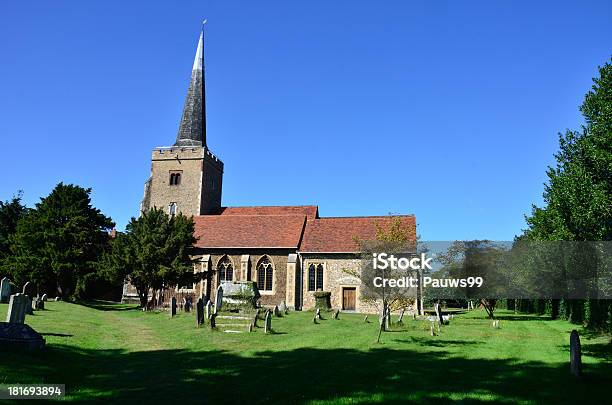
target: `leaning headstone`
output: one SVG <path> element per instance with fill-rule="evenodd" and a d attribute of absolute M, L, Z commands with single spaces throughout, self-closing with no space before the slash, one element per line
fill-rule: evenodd
<path fill-rule="evenodd" d="M 222 307 L 223 297 L 223 290 L 222 286 L 218 286 L 215 300 L 215 304 L 214 313 L 216 314 L 220 311 Z"/>
<path fill-rule="evenodd" d="M 337 309 L 334 313 L 334 314 L 333 318 L 337 320 L 338 318 L 339 320 L 339 310 Z"/>
<path fill-rule="evenodd" d="M 315 316 L 317 319 L 321 319 L 320 308 L 317 308 L 316 311 Z"/>
<path fill-rule="evenodd" d="M 204 323 L 204 306 L 202 298 L 199 298 L 196 304 L 196 326 L 198 327 L 202 324 Z"/>
<path fill-rule="evenodd" d="M 570 371 L 573 376 L 577 378 L 581 378 L 582 376 L 581 345 L 581 344 L 578 332 L 576 330 L 572 330 L 570 337 Z"/>
<path fill-rule="evenodd" d="M 265 317 L 265 321 L 264 332 L 265 334 L 269 334 L 271 331 L 271 318 L 272 320 L 271 312 L 269 311 L 267 311 Z"/>
<path fill-rule="evenodd" d="M 48 299 L 46 292 L 45 294 L 43 294 L 41 299 L 43 300 L 41 301 L 47 301 L 47 297 Z"/>
<path fill-rule="evenodd" d="M 6 322 L 11 323 L 24 323 L 26 312 L 27 298 L 25 295 L 18 293 L 11 296 L 9 300 L 9 305 L 7 315 Z"/>
<path fill-rule="evenodd" d="M 171 317 L 174 317 L 176 314 L 177 308 L 177 304 L 176 299 L 174 296 L 171 298 L 170 309 L 170 313 Z"/>
<path fill-rule="evenodd" d="M 276 306 L 274 308 L 274 316 L 277 317 L 281 317 L 281 313 L 279 308 L 280 307 Z"/>
<path fill-rule="evenodd" d="M 61 301 L 61 297 L 57 296 L 56 298 L 55 296 L 55 301 L 57 302 Z"/>
<path fill-rule="evenodd" d="M 32 283 L 28 281 L 24 284 L 22 292 L 25 296 L 26 295 L 32 296 L 33 291 L 33 287 Z"/>
<path fill-rule="evenodd" d="M 367 314 L 364 318 L 364 322 L 367 323 L 368 323 L 368 316 Z"/>
<path fill-rule="evenodd" d="M 10 280 L 6 277 L 4 277 L 0 282 L 0 301 L 1 303 L 5 303 L 9 302 L 10 297 L 11 293 L 11 289 Z"/>
<path fill-rule="evenodd" d="M 204 317 L 205 315 L 205 319 L 207 322 L 210 318 L 212 314 L 212 304 L 210 300 L 208 300 L 205 306 L 205 312 Z"/>

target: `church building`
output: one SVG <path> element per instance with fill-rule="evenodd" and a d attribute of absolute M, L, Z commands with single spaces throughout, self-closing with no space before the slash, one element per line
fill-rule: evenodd
<path fill-rule="evenodd" d="M 146 184 L 140 211 L 154 207 L 163 208 L 171 215 L 181 212 L 193 216 L 195 224 L 194 273 L 204 272 L 203 280 L 185 289 L 197 296 L 203 295 L 213 298 L 217 287 L 222 281 L 255 281 L 261 295 L 259 302 L 264 306 L 278 305 L 284 301 L 288 307 L 298 310 L 312 309 L 315 303 L 314 291 L 327 291 L 331 293 L 331 304 L 334 309 L 367 312 L 372 311 L 360 299 L 360 280 L 349 275 L 346 270 L 360 268 L 360 258 L 355 238 L 370 240 L 375 238 L 377 222 L 384 226 L 399 217 L 416 240 L 416 221 L 414 215 L 368 217 L 321 217 L 317 206 L 266 206 L 226 207 L 222 205 L 223 163 L 207 146 L 204 62 L 204 32 L 199 39 L 190 82 L 176 139 L 174 146 L 153 148 L 151 159 L 151 174 Z M 130 295 L 131 288 L 125 287 L 123 296 Z"/>

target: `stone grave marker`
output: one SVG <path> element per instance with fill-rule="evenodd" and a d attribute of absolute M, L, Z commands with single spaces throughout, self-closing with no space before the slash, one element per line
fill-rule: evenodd
<path fill-rule="evenodd" d="M 215 299 L 214 313 L 216 314 L 220 311 L 222 307 L 223 295 L 223 290 L 222 286 L 217 287 L 217 291 Z"/>
<path fill-rule="evenodd" d="M 173 296 L 171 299 L 170 308 L 170 316 L 173 317 L 176 315 L 177 307 L 176 297 Z"/>
<path fill-rule="evenodd" d="M 204 306 L 202 298 L 199 298 L 196 304 L 196 323 L 197 327 L 204 323 Z"/>
<path fill-rule="evenodd" d="M 44 301 L 40 298 L 35 298 L 32 303 L 34 311 L 35 310 L 44 310 Z"/>
<path fill-rule="evenodd" d="M 10 280 L 6 277 L 4 277 L 0 282 L 0 302 L 2 303 L 8 303 L 11 295 L 11 289 Z"/>
<path fill-rule="evenodd" d="M 31 298 L 33 291 L 33 284 L 29 281 L 24 284 L 22 292 L 25 295 L 29 295 Z"/>
<path fill-rule="evenodd" d="M 579 379 L 582 377 L 582 371 L 581 348 L 581 344 L 578 332 L 576 330 L 572 330 L 570 337 L 570 371 L 573 376 Z"/>
<path fill-rule="evenodd" d="M 25 295 L 18 293 L 11 296 L 9 300 L 9 305 L 7 315 L 6 322 L 11 323 L 19 323 L 23 324 L 25 319 L 26 312 L 27 298 Z"/>
<path fill-rule="evenodd" d="M 339 319 L 339 310 L 337 309 L 334 313 L 334 314 L 333 318 L 337 320 Z"/>
<path fill-rule="evenodd" d="M 285 303 L 285 301 L 282 301 L 279 307 L 279 311 L 280 310 L 282 314 L 286 314 L 288 309 Z"/>
<path fill-rule="evenodd" d="M 264 333 L 267 334 L 271 333 L 271 318 L 272 320 L 271 312 L 269 311 L 267 311 L 265 316 L 265 320 Z"/>
<path fill-rule="evenodd" d="M 210 317 L 210 328 L 212 329 L 216 328 L 216 319 L 217 315 L 216 313 L 212 313 Z"/>
<path fill-rule="evenodd" d="M 33 302 L 30 296 L 26 295 L 26 302 L 25 313 L 28 315 L 33 315 Z"/>
<path fill-rule="evenodd" d="M 364 320 L 365 323 L 369 323 L 368 319 L 368 315 L 365 315 Z"/>
<path fill-rule="evenodd" d="M 186 299 L 185 300 L 184 307 L 184 311 L 186 312 L 190 312 L 192 307 L 192 301 L 190 297 Z"/>
<path fill-rule="evenodd" d="M 280 307 L 276 306 L 274 308 L 274 316 L 277 317 L 281 317 L 281 313 L 279 308 Z"/>
<path fill-rule="evenodd" d="M 317 319 L 321 319 L 320 308 L 317 308 L 316 311 L 315 316 Z"/>
<path fill-rule="evenodd" d="M 27 324 L 19 323 L 8 323 L 0 322 L 0 346 L 5 350 L 11 350 L 13 349 L 30 351 L 43 349 L 45 345 L 45 339 Z"/>
<path fill-rule="evenodd" d="M 260 309 L 258 308 L 257 308 L 253 319 L 252 326 L 255 327 L 257 326 L 257 320 L 258 318 L 260 313 Z"/>
<path fill-rule="evenodd" d="M 205 321 L 208 321 L 210 318 L 212 314 L 212 304 L 210 300 L 207 300 L 207 302 L 205 306 L 205 312 L 204 317 L 205 315 Z"/>
<path fill-rule="evenodd" d="M 46 293 L 44 294 L 43 294 L 41 299 L 43 300 L 41 301 L 47 301 L 48 298 Z"/>

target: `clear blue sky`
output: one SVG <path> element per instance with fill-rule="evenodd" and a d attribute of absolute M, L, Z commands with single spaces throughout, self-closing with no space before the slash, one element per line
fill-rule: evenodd
<path fill-rule="evenodd" d="M 6 200 L 21 188 L 30 207 L 61 181 L 92 187 L 94 204 L 123 227 L 137 212 L 150 167 L 151 148 L 174 143 L 202 18 L 207 18 L 206 70 L 209 147 L 225 162 L 223 205 L 279 205 L 318 204 L 323 216 L 380 215 L 390 213 L 416 213 L 419 232 L 425 240 L 488 238 L 500 240 L 519 234 L 532 203 L 540 203 L 546 168 L 557 148 L 557 132 L 582 124 L 578 108 L 597 70 L 612 54 L 612 2 L 508 1 L 306 1 L 179 1 L 5 1 L 0 8 L 0 130 L 2 145 L 0 199 Z"/>

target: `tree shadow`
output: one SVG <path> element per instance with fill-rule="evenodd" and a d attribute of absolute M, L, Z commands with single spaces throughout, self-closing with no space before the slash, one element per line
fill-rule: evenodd
<path fill-rule="evenodd" d="M 449 403 L 459 401 L 477 403 L 506 402 L 567 403 L 605 403 L 609 398 L 609 386 L 612 382 L 612 364 L 584 365 L 585 378 L 580 382 L 572 378 L 567 363 L 546 364 L 539 362 L 527 362 L 516 359 L 481 359 L 458 356 L 445 351 L 421 352 L 406 348 L 399 350 L 380 348 L 366 350 L 302 348 L 292 350 L 260 351 L 248 356 L 226 351 L 155 350 L 138 352 L 111 350 L 78 349 L 67 345 L 51 345 L 41 353 L 8 353 L 2 360 L 8 365 L 3 383 L 65 383 L 70 400 L 83 401 L 95 399 L 120 403 L 142 401 L 154 395 L 155 402 L 184 401 L 211 403 L 243 403 L 247 396 L 250 403 L 295 403 L 353 401 L 363 403 L 376 402 L 399 403 Z M 467 344 L 457 340 L 454 344 Z"/>
<path fill-rule="evenodd" d="M 126 304 L 120 305 L 116 302 L 109 301 L 95 300 L 89 301 L 79 301 L 74 303 L 80 305 L 90 308 L 102 311 L 132 311 L 142 309 L 136 304 Z"/>
<path fill-rule="evenodd" d="M 72 334 L 54 333 L 40 333 L 40 335 L 45 336 L 65 337 L 73 337 L 73 335 Z"/>

